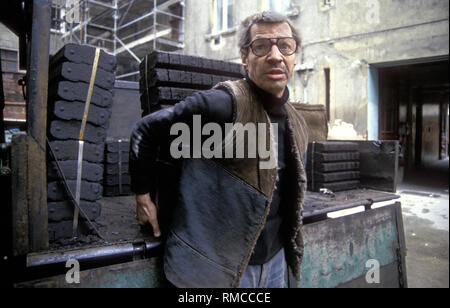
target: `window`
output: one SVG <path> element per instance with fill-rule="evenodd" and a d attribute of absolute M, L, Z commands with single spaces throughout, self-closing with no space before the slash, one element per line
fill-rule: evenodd
<path fill-rule="evenodd" d="M 319 6 L 321 11 L 325 11 L 330 9 L 335 6 L 335 0 L 318 0 L 319 2 Z"/>
<path fill-rule="evenodd" d="M 66 25 L 65 20 L 65 9 L 63 5 L 57 1 L 53 1 L 51 7 L 51 24 L 50 26 L 51 32 L 55 33 L 64 33 Z"/>
<path fill-rule="evenodd" d="M 58 30 L 59 30 L 60 26 L 61 16 L 61 9 L 51 6 L 51 29 Z"/>
<path fill-rule="evenodd" d="M 291 1 L 289 0 L 264 0 L 263 3 L 262 7 L 262 11 L 271 10 L 269 11 L 274 11 L 286 14 L 290 11 L 291 7 Z"/>
<path fill-rule="evenodd" d="M 233 4 L 233 0 L 214 0 L 214 10 L 215 14 L 214 19 L 214 32 L 220 32 L 225 31 L 234 27 Z"/>
<path fill-rule="evenodd" d="M 15 51 L 0 49 L 1 55 L 1 64 L 2 72 L 17 72 L 18 70 L 18 62 L 17 55 L 18 55 L 17 51 Z"/>

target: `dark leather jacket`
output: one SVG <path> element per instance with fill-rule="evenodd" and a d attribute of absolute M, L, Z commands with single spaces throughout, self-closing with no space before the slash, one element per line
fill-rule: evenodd
<path fill-rule="evenodd" d="M 262 162 L 257 154 L 256 158 L 237 158 L 187 159 L 183 161 L 179 187 L 179 199 L 173 213 L 173 221 L 166 241 L 164 259 L 164 270 L 167 278 L 177 287 L 238 287 L 259 235 L 264 226 L 270 207 L 272 197 L 275 187 L 277 172 L 276 165 L 269 169 L 260 168 Z M 296 278 L 300 280 L 300 266 L 303 253 L 303 243 L 301 230 L 302 222 L 302 208 L 306 187 L 305 169 L 301 158 L 306 149 L 308 139 L 305 121 L 294 109 L 291 104 L 286 103 L 288 143 L 287 159 L 292 167 L 288 190 L 285 230 L 286 239 L 284 244 L 286 259 Z M 266 123 L 266 148 L 275 149 L 269 117 L 244 79 L 239 81 L 220 83 L 216 88 L 225 89 L 232 97 L 235 108 L 234 113 L 235 122 L 244 125 L 248 123 Z M 133 146 L 139 143 L 132 140 L 130 156 L 133 155 Z M 130 164 L 135 158 L 130 157 Z M 234 147 L 237 140 L 233 139 Z"/>

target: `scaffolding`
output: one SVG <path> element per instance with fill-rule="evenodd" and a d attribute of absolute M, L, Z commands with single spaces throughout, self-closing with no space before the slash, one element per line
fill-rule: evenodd
<path fill-rule="evenodd" d="M 154 50 L 161 51 L 180 52 L 184 47 L 184 9 L 185 5 L 184 0 L 53 0 L 52 9 L 52 31 L 61 45 L 71 42 L 90 46 L 99 47 L 117 57 L 118 63 L 116 74 L 116 79 L 137 81 L 139 72 L 139 64 L 144 56 Z"/>

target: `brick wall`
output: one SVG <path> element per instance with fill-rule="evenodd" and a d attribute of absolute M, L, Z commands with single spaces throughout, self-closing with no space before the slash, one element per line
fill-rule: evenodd
<path fill-rule="evenodd" d="M 16 73 L 5 72 L 3 75 L 3 83 L 5 100 L 4 117 L 5 120 L 16 119 L 23 122 L 26 118 L 26 112 L 25 101 L 22 94 L 22 87 L 18 83 L 19 79 L 23 78 L 24 74 L 22 73 Z"/>

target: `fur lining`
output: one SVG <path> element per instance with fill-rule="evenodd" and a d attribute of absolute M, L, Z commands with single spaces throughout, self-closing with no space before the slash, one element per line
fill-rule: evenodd
<path fill-rule="evenodd" d="M 288 133 L 291 145 L 295 145 L 290 147 L 291 154 L 294 158 L 295 165 L 295 173 L 297 180 L 297 187 L 295 198 L 295 207 L 293 210 L 293 217 L 295 217 L 295 221 L 291 231 L 293 235 L 289 238 L 290 244 L 289 248 L 293 250 L 287 252 L 287 260 L 297 280 L 300 281 L 301 264 L 304 250 L 302 230 L 303 210 L 303 203 L 306 191 L 306 172 L 297 146 L 295 146 L 296 142 L 292 125 L 288 117 L 287 121 Z"/>

